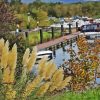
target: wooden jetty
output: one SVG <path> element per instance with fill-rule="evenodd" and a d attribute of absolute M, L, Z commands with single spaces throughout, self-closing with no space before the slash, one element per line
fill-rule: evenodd
<path fill-rule="evenodd" d="M 37 45 L 38 50 L 46 49 L 46 48 L 54 46 L 60 44 L 58 43 L 66 42 L 72 40 L 73 42 L 73 39 L 77 39 L 79 35 L 80 32 L 75 32 L 77 33 L 74 33 L 64 36 L 61 37 L 47 42 L 40 44 Z"/>

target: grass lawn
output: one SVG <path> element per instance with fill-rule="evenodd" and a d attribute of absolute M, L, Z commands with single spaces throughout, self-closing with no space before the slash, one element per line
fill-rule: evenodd
<path fill-rule="evenodd" d="M 42 98 L 36 100 L 100 100 L 100 88 L 96 89 L 89 90 L 83 93 L 67 92 L 60 93 L 52 96 L 46 96 Z M 31 97 L 30 100 L 33 100 Z"/>
<path fill-rule="evenodd" d="M 40 43 L 40 33 L 38 32 L 31 32 L 33 33 L 29 33 L 29 44 L 31 45 Z M 43 42 L 48 41 L 52 38 L 52 36 L 51 32 L 43 32 Z M 53 33 L 55 34 L 55 38 L 59 37 L 61 34 L 58 32 Z"/>

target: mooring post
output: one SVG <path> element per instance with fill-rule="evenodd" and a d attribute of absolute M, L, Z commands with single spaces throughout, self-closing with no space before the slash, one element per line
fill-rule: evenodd
<path fill-rule="evenodd" d="M 28 45 L 29 47 L 29 36 L 28 32 L 25 32 L 25 35 L 24 35 L 26 39 L 26 49 Z"/>
<path fill-rule="evenodd" d="M 51 27 L 52 35 L 52 39 L 54 39 L 54 27 Z"/>
<path fill-rule="evenodd" d="M 61 36 L 63 36 L 63 32 L 64 30 L 63 25 L 61 25 Z"/>
<path fill-rule="evenodd" d="M 73 33 L 72 32 L 71 25 L 73 25 L 69 23 L 69 34 Z"/>
<path fill-rule="evenodd" d="M 28 38 L 28 32 L 25 32 L 25 37 Z"/>
<path fill-rule="evenodd" d="M 76 32 L 78 32 L 78 22 L 76 22 Z"/>
<path fill-rule="evenodd" d="M 40 31 L 40 43 L 43 43 L 43 32 L 41 28 Z"/>
<path fill-rule="evenodd" d="M 70 45 L 72 48 L 72 43 L 73 43 L 72 39 L 70 39 Z"/>

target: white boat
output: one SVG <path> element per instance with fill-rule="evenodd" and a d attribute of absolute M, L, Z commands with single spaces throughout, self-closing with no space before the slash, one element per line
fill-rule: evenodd
<path fill-rule="evenodd" d="M 46 51 L 38 51 L 37 54 L 37 58 L 34 66 L 32 70 L 32 73 L 33 71 L 34 75 L 37 75 L 38 74 L 38 70 L 37 70 L 39 62 L 43 57 L 47 57 L 47 61 L 49 61 L 53 59 L 53 52 L 49 50 L 44 50 Z"/>
<path fill-rule="evenodd" d="M 53 52 L 49 50 L 45 50 L 47 51 L 38 51 L 37 55 L 36 64 L 44 57 L 48 57 L 47 58 L 48 61 L 52 59 L 53 59 Z"/>

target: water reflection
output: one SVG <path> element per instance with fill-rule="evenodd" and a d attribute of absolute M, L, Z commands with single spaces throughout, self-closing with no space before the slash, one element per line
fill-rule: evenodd
<path fill-rule="evenodd" d="M 53 50 L 53 55 L 55 59 L 56 56 L 56 50 Z"/>
<path fill-rule="evenodd" d="M 65 45 L 67 46 L 62 45 L 62 47 L 57 49 L 53 51 L 54 57 L 55 57 L 54 60 L 57 66 L 59 66 L 63 64 L 65 59 L 66 60 L 68 61 L 70 59 L 70 55 L 67 51 L 68 48 L 69 50 L 70 46 L 71 45 Z M 78 48 L 76 42 L 72 43 L 72 49 L 75 50 L 76 54 L 78 50 Z"/>
<path fill-rule="evenodd" d="M 100 78 L 96 78 L 96 84 L 100 84 Z"/>

